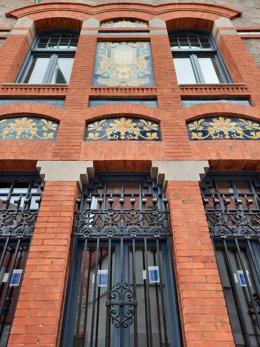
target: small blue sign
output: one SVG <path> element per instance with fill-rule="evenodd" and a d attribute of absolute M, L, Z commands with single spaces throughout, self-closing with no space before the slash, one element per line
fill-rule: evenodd
<path fill-rule="evenodd" d="M 160 283 L 159 267 L 157 266 L 150 266 L 148 267 L 149 275 L 149 282 L 152 283 Z"/>
<path fill-rule="evenodd" d="M 108 270 L 98 270 L 98 286 L 101 287 L 106 287 L 108 284 Z"/>
<path fill-rule="evenodd" d="M 21 275 L 22 277 L 22 271 L 24 270 L 20 269 L 17 269 L 13 270 L 11 278 L 9 285 L 11 287 L 16 287 L 20 285 Z"/>

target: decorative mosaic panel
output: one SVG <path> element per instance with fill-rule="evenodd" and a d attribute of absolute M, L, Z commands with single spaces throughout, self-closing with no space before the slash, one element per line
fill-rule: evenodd
<path fill-rule="evenodd" d="M 153 75 L 151 55 L 150 44 L 149 42 L 100 42 L 97 46 L 97 51 L 96 58 L 94 79 L 93 83 L 97 86 L 110 86 L 114 87 L 123 86 L 149 86 L 154 84 Z"/>
<path fill-rule="evenodd" d="M 85 136 L 85 140 L 137 140 L 141 141 L 145 140 L 152 141 L 156 141 L 160 140 L 160 135 L 159 124 L 154 122 L 138 118 L 122 117 L 117 118 L 109 118 L 89 123 L 87 126 Z"/>
<path fill-rule="evenodd" d="M 8 118 L 0 120 L 0 140 L 32 140 L 51 141 L 55 141 L 58 129 L 58 123 L 42 118 L 34 117 L 30 117 L 24 116 L 26 117 L 16 117 Z"/>
<path fill-rule="evenodd" d="M 147 23 L 139 21 L 123 20 L 119 20 L 117 21 L 113 21 L 105 22 L 101 24 L 101 28 L 146 28 L 148 27 Z"/>
<path fill-rule="evenodd" d="M 221 116 L 216 117 L 208 117 L 193 121 L 187 124 L 190 140 L 231 140 L 260 140 L 260 123 L 253 121 L 237 117 Z"/>

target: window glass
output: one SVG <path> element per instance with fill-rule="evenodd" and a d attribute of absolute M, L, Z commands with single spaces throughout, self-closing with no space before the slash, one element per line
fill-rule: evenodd
<path fill-rule="evenodd" d="M 198 58 L 199 63 L 204 79 L 205 83 L 220 83 L 221 81 L 221 79 L 219 75 L 218 77 L 217 71 L 218 71 L 215 63 L 215 59 L 214 58 L 210 58 L 205 57 L 201 58 Z"/>
<path fill-rule="evenodd" d="M 73 64 L 74 58 L 58 58 L 56 63 L 53 75 L 51 82 L 52 84 L 59 83 L 65 83 L 65 84 L 69 82 Z"/>
<path fill-rule="evenodd" d="M 229 83 L 231 80 L 218 52 L 214 40 L 209 33 L 203 33 L 201 32 L 184 30 L 179 32 L 173 30 L 169 35 L 171 49 L 174 59 L 174 64 L 179 85 L 187 83 L 192 84 L 197 83 L 206 84 Z"/>
<path fill-rule="evenodd" d="M 39 34 L 36 38 L 31 47 L 31 49 L 19 74 L 17 81 L 19 83 L 40 84 L 44 83 L 49 84 L 65 84 L 69 83 L 75 53 L 79 36 L 78 33 L 58 31 L 51 32 L 44 32 Z"/>
<path fill-rule="evenodd" d="M 174 64 L 176 72 L 177 78 L 179 84 L 185 84 L 196 83 L 196 81 L 194 73 L 191 62 L 189 58 L 174 58 Z"/>
<path fill-rule="evenodd" d="M 50 57 L 33 57 L 33 60 L 26 78 L 24 82 L 26 83 L 33 84 L 43 83 L 43 81 L 50 59 Z"/>

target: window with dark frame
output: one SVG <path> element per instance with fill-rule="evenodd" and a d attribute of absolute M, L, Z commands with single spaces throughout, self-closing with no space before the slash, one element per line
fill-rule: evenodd
<path fill-rule="evenodd" d="M 169 36 L 170 42 L 177 79 L 179 84 L 208 84 L 231 83 L 231 79 L 218 51 L 215 41 L 210 33 L 184 30 L 185 31 L 170 31 Z"/>
<path fill-rule="evenodd" d="M 68 84 L 69 82 L 73 64 L 79 36 L 78 33 L 66 31 L 53 31 L 51 32 L 45 32 L 38 34 L 31 47 L 30 51 L 20 72 L 17 79 L 17 83 L 40 84 Z"/>

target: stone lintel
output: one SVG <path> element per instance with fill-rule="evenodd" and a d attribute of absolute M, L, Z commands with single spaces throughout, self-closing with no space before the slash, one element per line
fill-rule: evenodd
<path fill-rule="evenodd" d="M 152 161 L 152 165 L 151 174 L 152 178 L 157 179 L 157 183 L 160 185 L 164 185 L 167 181 L 200 181 L 206 173 L 207 169 L 208 169 L 209 165 L 208 161 L 198 161 L 192 160 L 190 161 Z"/>
<path fill-rule="evenodd" d="M 89 179 L 94 177 L 94 172 L 93 161 L 37 161 L 37 169 L 42 177 L 43 177 L 44 181 L 55 182 L 77 182 L 82 189 L 82 185 L 88 183 Z"/>

